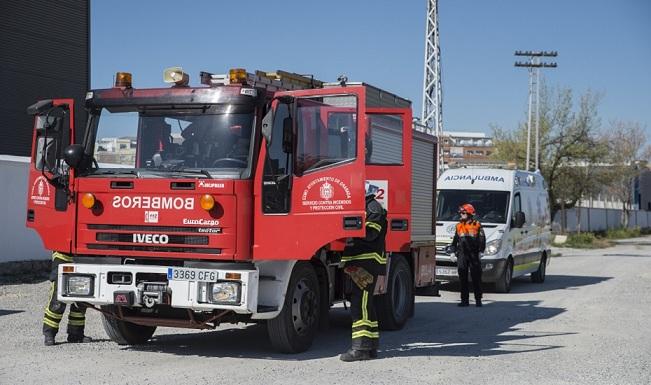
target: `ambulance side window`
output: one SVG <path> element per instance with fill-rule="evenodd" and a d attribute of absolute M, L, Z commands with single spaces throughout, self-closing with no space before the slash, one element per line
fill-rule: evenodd
<path fill-rule="evenodd" d="M 519 192 L 515 193 L 513 202 L 512 213 L 512 223 L 516 222 L 515 221 L 515 213 L 522 211 L 521 201 L 521 197 Z"/>

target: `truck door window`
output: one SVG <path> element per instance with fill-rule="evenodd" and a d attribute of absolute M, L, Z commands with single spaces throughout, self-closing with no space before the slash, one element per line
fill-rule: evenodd
<path fill-rule="evenodd" d="M 268 213 L 285 213 L 289 212 L 292 165 L 292 154 L 283 151 L 283 122 L 289 115 L 289 108 L 287 104 L 279 103 L 275 112 L 270 145 L 267 148 L 267 155 L 264 166 L 263 187 L 263 212 Z"/>
<path fill-rule="evenodd" d="M 357 100 L 355 96 L 330 96 L 314 98 L 302 98 L 298 100 L 295 119 L 297 128 L 296 163 L 295 171 L 299 176 L 306 172 L 319 169 L 336 164 L 356 159 L 357 131 Z"/>
<path fill-rule="evenodd" d="M 402 117 L 398 115 L 369 114 L 369 129 L 367 133 L 366 147 L 367 159 L 367 164 L 401 165 L 403 162 L 402 145 L 403 141 L 403 124 Z"/>

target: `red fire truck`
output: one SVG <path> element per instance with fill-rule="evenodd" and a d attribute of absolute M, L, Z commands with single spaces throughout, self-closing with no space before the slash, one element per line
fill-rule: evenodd
<path fill-rule="evenodd" d="M 410 101 L 367 84 L 348 82 L 324 83 L 308 77 L 281 71 L 269 73 L 233 69 L 226 76 L 201 72 L 201 86 L 189 87 L 189 77 L 178 67 L 164 72 L 170 88 L 142 89 L 132 88 L 131 73 L 117 73 L 114 88 L 91 90 L 84 99 L 88 117 L 82 140 L 76 143 L 72 99 L 41 100 L 27 109 L 35 117 L 32 160 L 29 174 L 27 225 L 38 232 L 46 248 L 73 255 L 74 263 L 59 265 L 57 298 L 65 303 L 84 303 L 102 313 L 105 332 L 118 344 L 139 344 L 149 340 L 158 326 L 209 329 L 225 322 L 266 322 L 273 347 L 283 352 L 300 352 L 309 348 L 318 329 L 326 325 L 330 306 L 345 299 L 350 283 L 339 266 L 346 239 L 365 236 L 365 192 L 372 191 L 388 211 L 387 272 L 380 277 L 375 299 L 382 329 L 400 329 L 414 312 L 414 288 L 435 285 L 435 233 L 434 210 L 436 154 L 436 137 L 413 127 Z"/>

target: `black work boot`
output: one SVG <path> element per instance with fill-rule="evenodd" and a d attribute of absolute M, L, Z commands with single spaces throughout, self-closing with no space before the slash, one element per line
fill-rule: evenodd
<path fill-rule="evenodd" d="M 468 307 L 469 305 L 469 301 L 467 300 L 461 300 L 461 302 L 457 304 L 457 306 L 462 307 Z"/>
<path fill-rule="evenodd" d="M 51 346 L 55 345 L 55 339 L 56 333 L 50 332 L 44 332 L 44 345 L 47 346 Z"/>
<path fill-rule="evenodd" d="M 93 342 L 91 338 L 82 334 L 69 334 L 66 340 L 70 343 L 86 343 Z"/>
<path fill-rule="evenodd" d="M 346 352 L 340 355 L 340 360 L 346 362 L 350 362 L 368 360 L 372 359 L 377 357 L 377 351 L 375 351 L 375 357 L 372 356 L 371 350 L 361 350 L 351 349 Z"/>
<path fill-rule="evenodd" d="M 376 359 L 378 357 L 378 353 L 377 349 L 372 349 L 369 351 L 369 355 L 371 359 Z"/>
<path fill-rule="evenodd" d="M 475 302 L 476 302 L 476 307 L 482 307 L 483 305 L 482 306 L 482 302 L 481 298 L 477 298 Z"/>

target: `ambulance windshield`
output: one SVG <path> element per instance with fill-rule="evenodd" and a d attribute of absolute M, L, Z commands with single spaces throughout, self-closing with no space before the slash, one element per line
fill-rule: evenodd
<path fill-rule="evenodd" d="M 467 203 L 472 204 L 476 211 L 475 218 L 482 223 L 492 223 L 505 224 L 508 216 L 508 205 L 510 193 L 506 191 L 461 190 L 439 190 L 437 193 L 437 221 L 457 221 L 461 218 L 458 213 L 460 205 Z"/>

